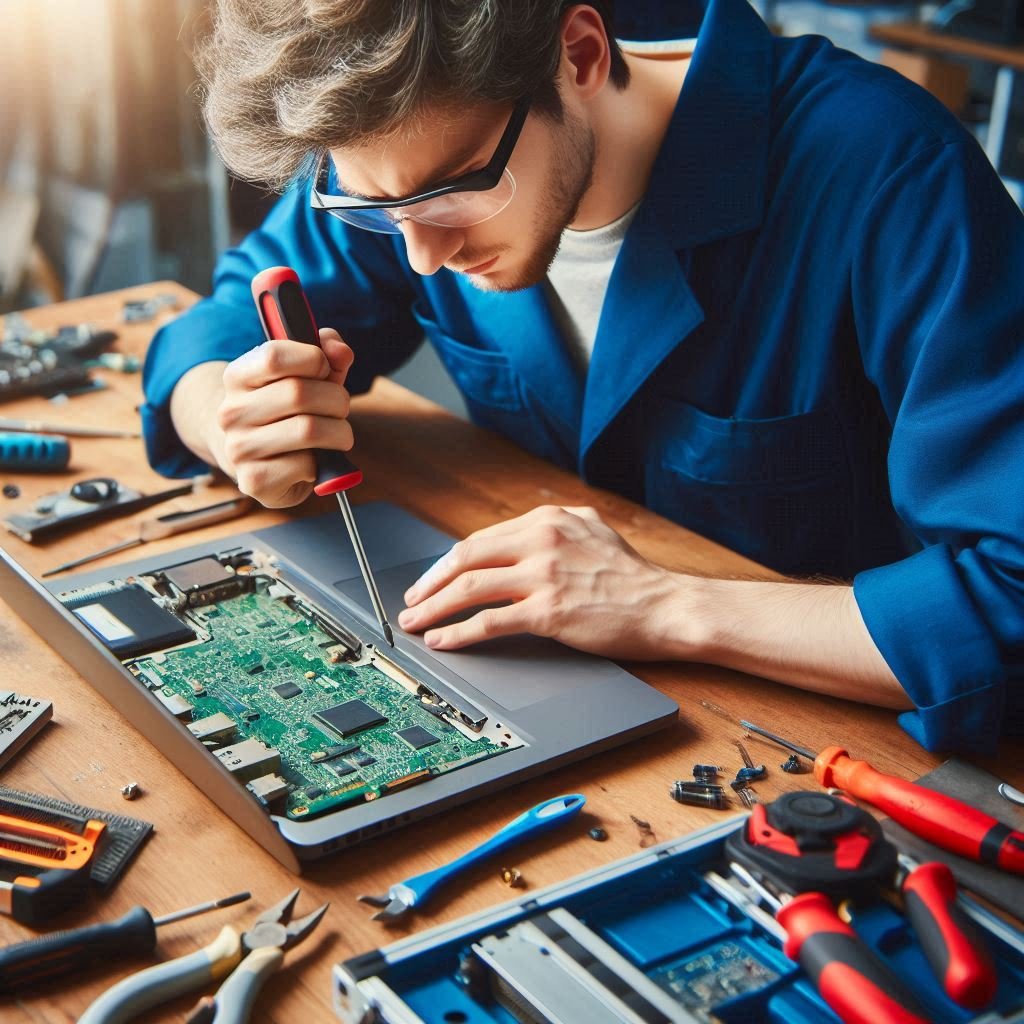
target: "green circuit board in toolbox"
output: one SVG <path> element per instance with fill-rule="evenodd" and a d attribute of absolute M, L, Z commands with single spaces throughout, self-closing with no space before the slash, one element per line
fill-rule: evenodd
<path fill-rule="evenodd" d="M 375 799 L 395 790 L 486 759 L 523 745 L 513 734 L 482 730 L 478 737 L 469 729 L 456 727 L 411 686 L 402 684 L 380 668 L 380 655 L 365 646 L 355 658 L 339 659 L 337 639 L 324 630 L 307 604 L 281 599 L 280 584 L 254 580 L 255 589 L 196 607 L 174 609 L 181 621 L 198 627 L 198 642 L 125 660 L 130 670 L 187 724 L 206 721 L 221 711 L 231 719 L 235 730 L 206 743 L 213 754 L 233 750 L 246 740 L 259 741 L 242 749 L 280 753 L 280 764 L 261 772 L 260 784 L 277 777 L 276 804 L 289 819 L 302 820 L 356 802 Z M 256 792 L 255 776 L 238 778 Z"/>

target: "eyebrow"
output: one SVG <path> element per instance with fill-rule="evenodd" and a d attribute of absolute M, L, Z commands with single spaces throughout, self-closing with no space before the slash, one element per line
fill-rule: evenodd
<path fill-rule="evenodd" d="M 425 191 L 432 190 L 451 178 L 458 176 L 456 172 L 472 162 L 479 152 L 480 144 L 475 142 L 471 147 L 467 147 L 461 152 L 446 160 L 429 175 L 427 180 L 430 184 L 425 187 L 420 187 L 411 191 L 405 195 L 416 195 Z M 340 188 L 349 196 L 370 201 L 387 201 L 404 198 L 404 196 L 372 196 L 360 193 L 350 188 L 342 181 L 332 157 L 329 157 L 335 172 L 335 178 Z"/>

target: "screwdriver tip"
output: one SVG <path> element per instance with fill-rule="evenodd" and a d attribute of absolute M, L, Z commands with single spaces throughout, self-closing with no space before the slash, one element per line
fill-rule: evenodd
<path fill-rule="evenodd" d="M 384 636 L 388 643 L 392 648 L 395 646 L 392 628 L 386 620 L 382 624 L 383 632 Z"/>
<path fill-rule="evenodd" d="M 247 901 L 252 897 L 250 891 L 243 891 L 216 901 L 216 906 L 219 908 L 230 906 Z"/>

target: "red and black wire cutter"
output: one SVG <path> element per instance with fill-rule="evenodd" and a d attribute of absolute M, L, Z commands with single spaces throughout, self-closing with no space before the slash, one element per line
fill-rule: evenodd
<path fill-rule="evenodd" d="M 902 874 L 895 847 L 885 839 L 877 820 L 853 803 L 826 793 L 792 792 L 767 805 L 756 805 L 745 826 L 726 841 L 726 849 L 736 875 L 751 884 L 776 908 L 776 918 L 786 931 L 785 955 L 799 962 L 815 983 L 824 1001 L 848 1024 L 926 1024 L 927 1015 L 913 994 L 874 954 L 836 910 L 837 901 L 876 901 Z M 918 866 L 902 878 L 903 903 L 925 955 L 948 996 L 962 1006 L 978 1010 L 995 998 L 996 972 L 982 938 L 956 902 L 956 886 L 946 865 L 931 863 Z"/>

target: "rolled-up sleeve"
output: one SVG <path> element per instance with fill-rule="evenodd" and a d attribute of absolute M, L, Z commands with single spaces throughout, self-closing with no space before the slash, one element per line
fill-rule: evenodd
<path fill-rule="evenodd" d="M 900 167 L 875 194 L 858 229 L 851 283 L 853 307 L 865 370 L 878 389 L 892 427 L 888 466 L 893 506 L 923 547 L 915 556 L 860 573 L 854 580 L 855 598 L 872 639 L 917 708 L 901 716 L 902 726 L 926 748 L 991 751 L 1000 733 L 1024 727 L 1024 257 L 1024 219 L 974 141 L 937 143 Z"/>
<path fill-rule="evenodd" d="M 295 186 L 277 202 L 261 227 L 220 258 L 214 275 L 213 293 L 156 333 L 147 353 L 143 379 L 145 399 L 141 415 L 149 463 L 164 476 L 183 477 L 206 471 L 206 465 L 181 443 L 170 417 L 170 397 L 177 383 L 190 368 L 207 361 L 231 361 L 264 339 L 250 291 L 251 277 L 268 266 L 293 266 L 302 281 L 319 325 L 335 327 L 356 352 L 348 380 L 349 391 L 360 393 L 368 389 L 376 376 L 392 372 L 413 354 L 423 335 L 410 313 L 413 297 L 411 274 L 393 236 L 357 230 L 310 208 L 305 187 Z"/>

